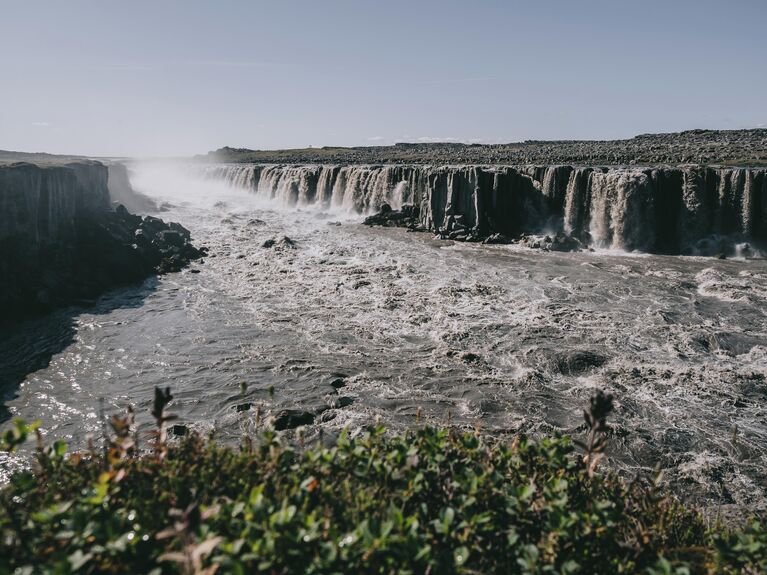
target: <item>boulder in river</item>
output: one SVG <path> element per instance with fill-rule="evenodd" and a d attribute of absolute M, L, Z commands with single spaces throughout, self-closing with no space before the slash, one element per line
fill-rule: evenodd
<path fill-rule="evenodd" d="M 284 237 L 278 239 L 270 238 L 263 242 L 262 247 L 268 249 L 272 248 L 281 249 L 296 249 L 296 242 L 287 236 L 282 236 Z"/>
<path fill-rule="evenodd" d="M 586 350 L 574 350 L 558 354 L 555 361 L 559 372 L 565 375 L 580 375 L 602 366 L 607 362 L 607 357 L 597 352 Z"/>
<path fill-rule="evenodd" d="M 313 423 L 316 415 L 308 411 L 293 409 L 283 409 L 275 414 L 273 423 L 274 429 L 279 431 L 296 428 L 300 426 L 309 425 Z"/>
<path fill-rule="evenodd" d="M 389 204 L 383 203 L 376 214 L 369 216 L 364 220 L 364 224 L 371 226 L 400 227 L 404 227 L 412 229 L 420 228 L 420 210 L 418 206 L 411 204 L 404 204 L 400 210 L 393 210 Z"/>

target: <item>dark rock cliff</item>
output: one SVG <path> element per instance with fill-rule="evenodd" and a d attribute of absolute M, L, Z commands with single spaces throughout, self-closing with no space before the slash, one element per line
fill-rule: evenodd
<path fill-rule="evenodd" d="M 189 243 L 189 232 L 177 224 L 167 224 L 156 218 L 132 215 L 123 207 L 112 210 L 108 186 L 108 168 L 101 163 L 82 161 L 66 164 L 42 164 L 20 163 L 0 165 L 0 322 L 94 296 L 113 286 L 140 280 L 153 273 L 176 270 L 202 254 Z"/>

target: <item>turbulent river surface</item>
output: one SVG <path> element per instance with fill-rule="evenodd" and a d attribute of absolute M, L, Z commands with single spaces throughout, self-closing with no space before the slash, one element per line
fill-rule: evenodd
<path fill-rule="evenodd" d="M 515 246 L 487 246 L 434 240 L 431 234 L 361 226 L 361 216 L 284 207 L 220 181 L 195 179 L 175 169 L 153 165 L 135 168 L 133 186 L 170 206 L 162 219 L 179 221 L 191 230 L 196 244 L 210 248 L 210 257 L 182 272 L 110 292 L 94 304 L 68 308 L 0 333 L 0 372 L 6 415 L 42 420 L 45 434 L 79 445 L 101 433 L 100 412 L 116 413 L 133 403 L 146 429 L 154 385 L 171 385 L 175 399 L 171 408 L 184 424 L 234 439 L 256 420 L 285 407 L 312 410 L 328 403 L 336 406 L 306 432 L 332 434 L 345 427 L 355 428 L 379 420 L 391 428 L 413 426 L 417 420 L 474 427 L 494 433 L 583 433 L 581 411 L 596 388 L 606 389 L 617 398 L 609 461 L 629 476 L 660 468 L 677 493 L 709 507 L 746 511 L 767 509 L 767 268 L 766 260 L 727 260 L 604 252 L 548 253 Z M 24 462 L 23 457 L 0 460 L 3 475 Z M 285 236 L 296 244 L 262 248 L 264 241 Z M 329 382 L 344 376 L 347 385 L 336 392 Z M 248 402 L 252 410 L 238 413 L 236 406 Z"/>

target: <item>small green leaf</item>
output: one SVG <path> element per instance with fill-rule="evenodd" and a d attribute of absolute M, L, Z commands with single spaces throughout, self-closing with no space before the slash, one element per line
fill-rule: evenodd
<path fill-rule="evenodd" d="M 469 550 L 464 546 L 457 548 L 454 552 L 454 561 L 456 566 L 462 566 L 467 560 L 469 556 Z"/>

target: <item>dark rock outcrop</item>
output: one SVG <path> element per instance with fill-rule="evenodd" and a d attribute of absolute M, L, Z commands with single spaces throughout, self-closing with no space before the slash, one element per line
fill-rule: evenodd
<path fill-rule="evenodd" d="M 45 165 L 22 163 L 0 166 L 0 321 L 48 310 L 84 298 L 93 298 L 111 287 L 141 280 L 152 274 L 177 271 L 204 253 L 190 245 L 190 232 L 178 224 L 164 222 L 156 217 L 132 215 L 123 205 L 112 211 L 107 182 L 107 167 L 97 162 L 78 162 L 69 164 Z"/>
<path fill-rule="evenodd" d="M 575 350 L 577 351 L 563 352 L 557 355 L 555 361 L 557 369 L 560 373 L 567 375 L 580 375 L 591 371 L 604 365 L 607 361 L 607 357 L 597 352 L 586 350 Z"/>
<path fill-rule="evenodd" d="M 393 210 L 389 204 L 383 203 L 376 214 L 367 217 L 363 222 L 367 225 L 375 226 L 400 227 L 405 227 L 411 229 L 420 229 L 420 210 L 418 206 L 410 204 L 404 204 L 400 210 Z"/>
<path fill-rule="evenodd" d="M 264 241 L 261 247 L 268 249 L 272 248 L 279 249 L 296 249 L 296 242 L 287 236 L 284 236 L 278 239 L 271 238 Z"/>
<path fill-rule="evenodd" d="M 289 429 L 293 429 L 301 426 L 313 424 L 315 418 L 315 414 L 308 411 L 293 409 L 283 409 L 275 414 L 273 422 L 273 426 L 275 430 L 281 431 Z"/>

